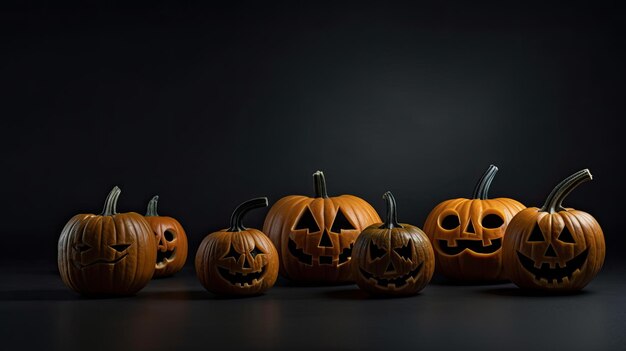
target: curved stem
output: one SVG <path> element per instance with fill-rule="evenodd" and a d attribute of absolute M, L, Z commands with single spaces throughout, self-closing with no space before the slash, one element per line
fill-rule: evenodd
<path fill-rule="evenodd" d="M 490 165 L 486 171 L 479 180 L 474 189 L 472 197 L 474 199 L 479 199 L 484 200 L 488 198 L 488 194 L 489 188 L 499 168 L 494 165 Z"/>
<path fill-rule="evenodd" d="M 326 182 L 323 172 L 318 170 L 313 175 L 314 179 L 315 193 L 315 197 L 318 198 L 327 198 L 329 197 L 327 193 Z"/>
<path fill-rule="evenodd" d="M 540 211 L 552 213 L 566 210 L 562 205 L 563 200 L 577 187 L 581 184 L 592 179 L 592 175 L 588 169 L 583 169 L 573 174 L 562 181 L 556 186 L 548 196 L 543 206 Z"/>
<path fill-rule="evenodd" d="M 387 216 L 385 222 L 378 229 L 384 229 L 403 228 L 398 222 L 397 217 L 397 210 L 396 212 L 397 207 L 395 198 L 389 190 L 382 197 L 386 200 L 387 208 Z"/>
<path fill-rule="evenodd" d="M 157 212 L 157 207 L 159 196 L 157 195 L 155 195 L 149 202 L 147 206 L 147 210 L 145 215 L 146 217 L 151 216 L 159 216 Z"/>
<path fill-rule="evenodd" d="M 267 207 L 268 205 L 268 197 L 259 197 L 244 202 L 235 208 L 231 216 L 230 223 L 230 228 L 226 231 L 232 232 L 236 232 L 243 231 L 247 229 L 242 223 L 242 220 L 245 214 L 249 211 L 256 208 Z"/>
<path fill-rule="evenodd" d="M 104 207 L 102 212 L 101 215 L 106 216 L 111 216 L 117 214 L 116 209 L 118 199 L 121 192 L 121 190 L 119 187 L 115 186 L 110 192 L 107 197 L 105 201 Z"/>

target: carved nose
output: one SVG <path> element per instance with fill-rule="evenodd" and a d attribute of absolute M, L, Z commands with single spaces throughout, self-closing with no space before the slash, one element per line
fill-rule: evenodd
<path fill-rule="evenodd" d="M 245 268 L 251 268 L 251 264 L 250 266 L 248 257 L 244 256 L 244 261 L 242 267 Z"/>
<path fill-rule="evenodd" d="M 393 261 L 389 261 L 389 263 L 387 267 L 385 272 L 387 273 L 388 272 L 395 272 L 395 268 L 392 262 Z"/>
<path fill-rule="evenodd" d="M 475 234 L 475 230 L 472 223 L 472 222 L 471 218 L 468 223 L 468 225 L 466 229 L 466 233 L 473 234 Z"/>
<path fill-rule="evenodd" d="M 333 247 L 332 241 L 329 235 L 327 230 L 323 230 L 322 235 L 320 241 L 318 245 L 320 247 Z"/>
<path fill-rule="evenodd" d="M 552 245 L 550 243 L 544 255 L 546 257 L 558 257 Z"/>

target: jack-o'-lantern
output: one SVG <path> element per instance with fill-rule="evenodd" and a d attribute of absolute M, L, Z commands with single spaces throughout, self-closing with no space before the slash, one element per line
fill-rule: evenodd
<path fill-rule="evenodd" d="M 490 165 L 477 184 L 471 199 L 461 198 L 453 199 L 442 202 L 433 209 L 425 221 L 424 230 L 433 244 L 435 252 L 437 272 L 451 279 L 461 281 L 496 281 L 506 279 L 502 265 L 502 241 L 507 225 L 514 215 L 526 207 L 519 202 L 509 198 L 488 199 L 488 191 L 498 169 L 495 165 Z"/>
<path fill-rule="evenodd" d="M 186 234 L 182 226 L 176 219 L 166 216 L 160 216 L 157 212 L 158 196 L 154 196 L 148 204 L 145 219 L 150 225 L 155 235 L 157 246 L 157 250 L 156 267 L 154 275 L 155 278 L 171 276 L 182 269 L 187 258 L 188 248 L 188 244 Z"/>
<path fill-rule="evenodd" d="M 279 266 L 277 251 L 267 236 L 259 230 L 242 226 L 242 221 L 245 213 L 254 208 L 266 207 L 269 203 L 266 197 L 252 199 L 240 204 L 232 214 L 229 228 L 208 235 L 201 243 L 196 255 L 195 262 L 196 273 L 200 281 L 205 288 L 213 293 L 225 295 L 254 295 L 262 293 L 273 286 L 277 278 Z"/>
<path fill-rule="evenodd" d="M 357 284 L 360 288 L 374 294 L 389 295 L 412 295 L 417 293 L 425 287 L 432 277 L 435 267 L 434 253 L 430 242 L 425 233 L 418 228 L 409 224 L 397 223 L 396 202 L 391 192 L 386 192 L 383 197 L 387 203 L 387 215 L 385 223 L 377 223 L 368 227 L 357 237 L 353 252 L 352 272 Z"/>
<path fill-rule="evenodd" d="M 280 254 L 280 271 L 282 275 L 296 281 L 328 283 L 342 283 L 352 281 L 350 263 L 354 242 L 358 234 L 367 226 L 381 221 L 374 208 L 362 199 L 351 195 L 343 195 L 335 197 L 328 197 L 325 178 L 321 170 L 313 174 L 315 189 L 315 197 L 293 195 L 282 198 L 272 206 L 265 220 L 264 231 L 271 239 Z"/>
<path fill-rule="evenodd" d="M 63 229 L 58 244 L 58 267 L 62 280 L 69 288 L 83 295 L 132 295 L 144 287 L 151 279 L 155 270 L 156 250 L 155 237 L 149 225 L 142 215 L 133 212 L 117 214 L 116 209 L 117 201 L 121 191 L 117 186 L 109 194 L 105 202 L 104 209 L 100 215 L 90 214 L 79 214 L 70 219 Z"/>
<path fill-rule="evenodd" d="M 570 208 L 565 208 L 561 205 L 565 197 L 581 183 L 593 179 L 588 169 L 584 169 L 567 178 L 557 185 L 548 197 L 542 208 L 527 208 L 516 215 L 508 226 L 503 245 L 504 265 L 508 276 L 515 284 L 523 288 L 551 291 L 574 291 L 582 289 L 595 277 L 602 267 L 605 256 L 605 244 L 602 229 L 596 220 L 588 213 Z"/>

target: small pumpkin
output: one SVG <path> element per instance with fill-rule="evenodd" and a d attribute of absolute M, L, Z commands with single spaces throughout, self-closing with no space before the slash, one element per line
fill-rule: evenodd
<path fill-rule="evenodd" d="M 154 278 L 171 276 L 182 269 L 186 261 L 188 252 L 188 243 L 186 234 L 181 224 L 176 219 L 166 216 L 159 216 L 157 209 L 159 196 L 155 196 L 148 202 L 147 211 L 144 217 L 149 224 L 153 231 L 156 239 L 156 248 L 157 253 L 155 271 Z"/>
<path fill-rule="evenodd" d="M 504 267 L 510 279 L 521 288 L 551 291 L 574 291 L 582 289 L 595 277 L 602 267 L 605 256 L 605 245 L 603 232 L 598 222 L 588 213 L 570 208 L 564 208 L 561 203 L 569 193 L 584 182 L 591 180 L 592 176 L 587 168 L 575 173 L 558 184 L 550 194 L 541 208 L 532 207 L 519 212 L 510 223 L 507 229 L 503 245 Z"/>
<path fill-rule="evenodd" d="M 435 252 L 437 271 L 449 279 L 461 281 L 494 281 L 506 279 L 502 265 L 502 253 L 501 249 L 503 237 L 508 224 L 515 214 L 526 207 L 515 199 L 505 198 L 488 199 L 488 191 L 498 169 L 495 165 L 490 165 L 477 184 L 471 199 L 461 198 L 446 200 L 435 207 L 428 216 L 424 225 L 424 230 L 432 242 Z"/>
<path fill-rule="evenodd" d="M 262 197 L 249 200 L 239 205 L 232 214 L 229 228 L 210 234 L 202 241 L 196 254 L 195 263 L 196 273 L 200 281 L 205 288 L 213 293 L 225 295 L 254 295 L 262 293 L 273 286 L 277 278 L 279 266 L 278 253 L 269 238 L 262 232 L 256 229 L 243 227 L 242 221 L 245 214 L 252 209 L 269 206 L 267 197 Z"/>
<path fill-rule="evenodd" d="M 274 204 L 265 219 L 263 230 L 271 239 L 280 254 L 280 269 L 281 275 L 296 281 L 332 283 L 341 283 L 353 281 L 349 264 L 355 239 L 360 232 L 368 226 L 381 221 L 374 208 L 363 199 L 350 195 L 343 195 L 335 197 L 328 197 L 324 172 L 318 171 L 313 174 L 315 189 L 315 197 L 295 195 L 284 197 Z"/>
<path fill-rule="evenodd" d="M 155 238 L 150 226 L 143 216 L 137 213 L 116 213 L 116 207 L 121 190 L 115 186 L 106 199 L 103 212 L 99 215 L 91 214 L 79 214 L 71 218 L 63 229 L 58 242 L 58 267 L 62 280 L 69 288 L 83 295 L 132 295 L 144 287 L 151 279 L 155 270 L 156 248 Z"/>
<path fill-rule="evenodd" d="M 386 192 L 383 196 L 387 204 L 387 215 L 385 223 L 377 223 L 369 226 L 357 237 L 353 253 L 352 271 L 358 286 L 362 289 L 374 294 L 403 296 L 416 294 L 426 286 L 432 278 L 435 267 L 434 251 L 426 234 L 419 228 L 411 225 L 397 222 L 396 201 L 391 192 Z"/>

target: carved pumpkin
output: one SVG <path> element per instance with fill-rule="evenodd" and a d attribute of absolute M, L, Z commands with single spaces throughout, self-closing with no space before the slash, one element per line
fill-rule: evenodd
<path fill-rule="evenodd" d="M 437 271 L 450 279 L 462 281 L 492 281 L 506 279 L 502 265 L 502 256 L 501 249 L 502 241 L 507 225 L 514 215 L 526 207 L 514 199 L 506 198 L 488 199 L 488 190 L 498 168 L 491 164 L 476 185 L 472 199 L 460 198 L 445 201 L 436 206 L 431 212 L 425 221 L 424 230 L 433 244 L 435 252 Z"/>
<path fill-rule="evenodd" d="M 171 276 L 182 269 L 187 258 L 188 248 L 188 244 L 185 232 L 181 224 L 175 218 L 164 216 L 160 216 L 157 212 L 158 196 L 154 196 L 148 204 L 145 218 L 155 234 L 157 249 L 156 267 L 154 277 L 162 277 Z"/>
<path fill-rule="evenodd" d="M 527 208 L 516 215 L 508 226 L 503 245 L 504 266 L 509 277 L 519 287 L 530 289 L 539 289 L 551 291 L 573 291 L 582 289 L 595 277 L 602 267 L 605 256 L 605 244 L 602 229 L 596 220 L 586 212 L 562 207 L 563 200 L 571 191 L 584 182 L 593 179 L 588 169 L 584 169 L 567 178 L 557 185 L 548 197 L 542 208 Z"/>
<path fill-rule="evenodd" d="M 195 260 L 196 273 L 200 281 L 205 288 L 213 293 L 227 295 L 254 295 L 262 293 L 274 285 L 277 278 L 279 266 L 277 251 L 267 236 L 257 229 L 245 228 L 242 223 L 243 216 L 250 210 L 256 208 L 265 207 L 269 204 L 266 197 L 252 199 L 241 204 L 234 210 L 231 217 L 230 228 L 213 233 L 204 238 L 197 252 Z"/>
<path fill-rule="evenodd" d="M 386 192 L 383 197 L 387 203 L 387 217 L 385 222 L 374 224 L 366 228 L 357 238 L 354 246 L 352 268 L 353 274 L 359 287 L 373 294 L 394 295 L 413 295 L 423 289 L 431 279 L 435 268 L 434 253 L 429 240 L 425 233 L 415 226 L 397 223 L 396 202 L 391 192 Z"/>
<path fill-rule="evenodd" d="M 144 287 L 151 279 L 155 270 L 156 250 L 155 236 L 142 215 L 133 212 L 117 214 L 116 209 L 117 201 L 121 191 L 117 186 L 108 195 L 101 215 L 89 214 L 79 214 L 70 219 L 62 231 L 58 244 L 58 266 L 62 280 L 72 290 L 85 295 L 132 295 Z"/>
<path fill-rule="evenodd" d="M 353 281 L 349 264 L 355 239 L 362 230 L 371 224 L 381 221 L 374 208 L 362 199 L 351 195 L 343 195 L 336 197 L 328 197 L 325 178 L 321 171 L 314 172 L 315 197 L 297 196 L 288 196 L 281 199 L 272 206 L 265 220 L 264 231 L 271 239 L 280 254 L 280 271 L 283 276 L 298 281 L 337 283 Z"/>

